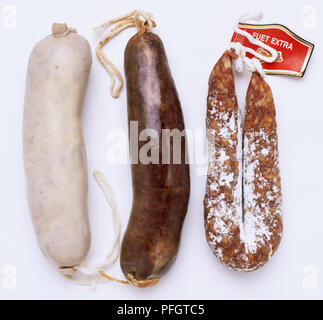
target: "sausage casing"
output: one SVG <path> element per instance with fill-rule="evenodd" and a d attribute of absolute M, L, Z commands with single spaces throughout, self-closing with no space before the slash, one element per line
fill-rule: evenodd
<path fill-rule="evenodd" d="M 70 267 L 79 265 L 87 255 L 90 245 L 90 231 L 87 208 L 87 197 L 88 181 L 81 120 L 84 94 L 86 90 L 92 61 L 90 48 L 87 40 L 73 32 L 62 35 L 50 35 L 38 43 L 32 51 L 29 62 L 25 96 L 23 132 L 24 148 L 24 157 L 28 200 L 39 245 L 43 253 L 60 267 Z M 53 25 L 57 32 L 61 31 L 61 25 Z"/>
<path fill-rule="evenodd" d="M 205 210 L 204 214 L 206 235 L 207 240 L 212 250 L 222 263 L 236 270 L 253 271 L 264 265 L 277 249 L 282 235 L 281 204 L 281 192 L 278 159 L 277 127 L 275 116 L 275 108 L 270 88 L 258 73 L 253 73 L 250 82 L 246 98 L 245 121 L 243 130 L 235 92 L 234 79 L 230 54 L 226 51 L 216 64 L 210 76 L 207 115 L 207 121 L 209 148 L 209 166 L 205 198 L 204 202 Z"/>
<path fill-rule="evenodd" d="M 168 145 L 162 145 L 162 129 L 177 129 L 182 132 L 184 128 L 183 116 L 177 92 L 169 68 L 163 44 L 159 37 L 155 33 L 141 31 L 130 39 L 125 50 L 125 71 L 127 86 L 129 129 L 132 122 L 138 123 L 139 134 L 145 129 L 154 129 L 158 136 L 155 143 L 159 144 L 159 164 L 143 164 L 140 160 L 136 163 L 137 152 L 131 152 L 132 166 L 133 196 L 133 203 L 130 219 L 123 239 L 121 253 L 121 267 L 126 278 L 130 273 L 138 280 L 144 280 L 156 277 L 166 270 L 174 259 L 178 250 L 182 226 L 187 211 L 190 189 L 189 167 L 185 160 L 185 139 L 181 139 L 181 162 L 175 165 L 171 160 L 169 164 L 162 164 L 162 149 L 169 148 L 172 160 L 172 142 Z M 147 142 L 139 141 L 139 150 Z"/>

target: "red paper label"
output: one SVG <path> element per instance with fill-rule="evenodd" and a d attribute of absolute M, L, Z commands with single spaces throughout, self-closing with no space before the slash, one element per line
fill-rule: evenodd
<path fill-rule="evenodd" d="M 263 69 L 266 74 L 274 74 L 289 75 L 299 77 L 303 77 L 310 59 L 312 53 L 314 49 L 314 45 L 298 36 L 284 26 L 279 24 L 263 25 L 243 24 L 239 22 L 239 28 L 251 34 L 253 38 L 257 39 L 276 50 L 278 53 L 278 57 L 275 62 L 271 63 L 262 62 Z M 235 33 L 234 32 L 231 42 L 239 42 L 244 46 L 252 49 L 262 55 L 271 57 L 271 53 L 260 47 L 249 42 L 249 41 L 245 36 Z M 248 53 L 245 55 L 249 58 L 253 58 L 253 54 Z"/>

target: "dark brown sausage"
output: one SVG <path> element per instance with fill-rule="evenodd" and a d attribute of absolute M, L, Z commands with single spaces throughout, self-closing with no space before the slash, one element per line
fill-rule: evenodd
<path fill-rule="evenodd" d="M 186 142 L 184 137 L 181 141 L 181 164 L 162 164 L 162 147 L 159 148 L 159 164 L 142 164 L 139 159 L 138 165 L 134 163 L 137 154 L 131 154 L 132 162 L 133 202 L 130 219 L 123 239 L 121 253 L 121 267 L 126 278 L 130 273 L 138 280 L 145 280 L 160 276 L 174 260 L 178 250 L 182 226 L 187 212 L 190 190 L 190 184 L 189 165 L 185 163 L 185 150 Z M 184 130 L 183 116 L 175 85 L 170 72 L 163 44 L 159 37 L 155 33 L 141 31 L 130 39 L 125 50 L 125 71 L 127 86 L 129 128 L 131 121 L 138 121 L 139 134 L 144 129 L 155 129 L 158 133 L 159 145 L 161 146 L 162 129 L 175 129 Z M 170 148 L 171 160 L 173 155 L 172 144 L 172 139 L 170 145 L 163 145 L 164 150 Z M 148 142 L 139 142 L 139 149 Z"/>

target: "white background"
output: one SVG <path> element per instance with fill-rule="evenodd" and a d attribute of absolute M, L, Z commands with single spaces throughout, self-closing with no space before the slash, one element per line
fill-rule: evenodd
<path fill-rule="evenodd" d="M 204 1 L 155 1 L 67 0 L 46 1 L 0 0 L 0 165 L 0 192 L 1 196 L 0 217 L 0 299 L 24 298 L 85 299 L 277 299 L 323 299 L 323 252 L 322 248 L 323 212 L 322 202 L 323 194 L 322 124 L 323 114 L 322 93 L 323 51 L 321 47 L 323 30 L 323 2 L 318 0 L 270 1 L 259 0 L 253 1 Z M 267 76 L 275 98 L 279 131 L 280 162 L 284 200 L 284 236 L 279 249 L 271 261 L 259 271 L 247 274 L 234 272 L 221 265 L 213 255 L 205 240 L 203 222 L 203 200 L 205 185 L 205 176 L 196 175 L 199 165 L 191 165 L 192 190 L 188 214 L 183 228 L 182 241 L 176 262 L 156 287 L 141 290 L 111 282 L 95 288 L 76 286 L 63 279 L 42 255 L 37 244 L 26 200 L 22 148 L 22 123 L 25 80 L 28 57 L 34 44 L 49 34 L 52 22 L 66 22 L 89 40 L 93 51 L 99 38 L 92 33 L 92 28 L 104 21 L 124 14 L 136 8 L 152 12 L 158 25 L 155 31 L 163 40 L 181 101 L 187 129 L 205 129 L 207 83 L 210 71 L 228 44 L 236 20 L 241 14 L 259 9 L 264 11 L 264 23 L 282 23 L 300 35 L 317 43 L 305 77 L 300 79 L 277 76 Z M 130 165 L 113 165 L 106 159 L 110 144 L 106 137 L 111 129 L 127 129 L 126 90 L 117 101 L 110 97 L 108 76 L 93 55 L 93 64 L 83 117 L 89 170 L 89 211 L 93 236 L 89 260 L 99 261 L 112 243 L 112 223 L 109 209 L 100 191 L 94 182 L 91 173 L 96 167 L 104 172 L 115 191 L 124 231 L 129 215 L 132 199 Z M 123 70 L 123 52 L 127 41 L 136 31 L 132 29 L 124 32 L 105 47 L 110 58 Z M 6 30 L 5 13 L 2 8 L 11 4 L 17 9 L 17 27 L 13 30 Z M 236 76 L 237 93 L 242 107 L 250 75 Z M 16 290 L 6 288 L 6 268 L 15 266 L 17 274 Z M 108 273 L 123 278 L 118 263 Z M 308 16 L 307 5 L 312 5 L 313 14 Z"/>

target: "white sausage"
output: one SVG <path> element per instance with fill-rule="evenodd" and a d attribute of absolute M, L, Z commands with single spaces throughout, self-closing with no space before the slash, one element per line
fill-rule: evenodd
<path fill-rule="evenodd" d="M 91 236 L 88 218 L 87 201 L 88 181 L 85 150 L 83 139 L 81 119 L 84 97 L 87 87 L 92 60 L 91 51 L 87 40 L 63 24 L 53 24 L 53 34 L 40 41 L 33 50 L 30 57 L 27 78 L 24 111 L 24 159 L 26 176 L 28 200 L 39 245 L 43 253 L 60 267 L 70 267 L 79 265 L 86 257 L 89 249 Z"/>

